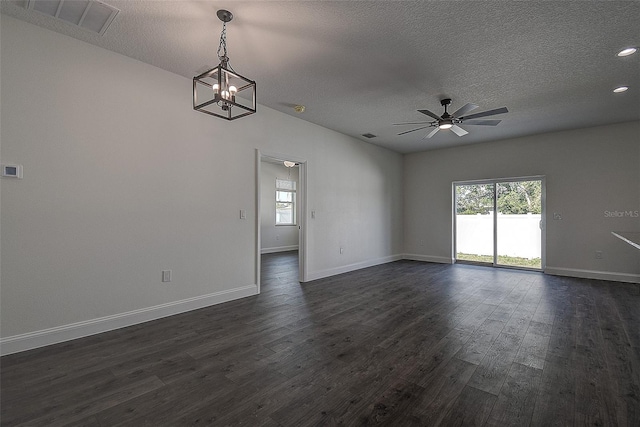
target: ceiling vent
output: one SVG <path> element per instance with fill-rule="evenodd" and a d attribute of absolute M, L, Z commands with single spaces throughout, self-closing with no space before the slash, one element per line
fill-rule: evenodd
<path fill-rule="evenodd" d="M 376 135 L 369 133 L 364 133 L 366 134 L 362 134 L 362 136 L 371 139 L 369 138 L 373 138 L 377 137 Z"/>
<path fill-rule="evenodd" d="M 109 27 L 120 10 L 96 0 L 28 0 L 26 6 L 27 9 L 33 10 L 50 16 L 81 28 L 103 35 Z"/>

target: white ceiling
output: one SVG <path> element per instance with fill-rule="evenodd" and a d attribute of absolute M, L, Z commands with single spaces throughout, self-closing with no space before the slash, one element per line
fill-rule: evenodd
<path fill-rule="evenodd" d="M 121 11 L 103 37 L 24 8 L 24 1 L 2 1 L 1 12 L 122 54 L 189 78 L 218 64 L 216 53 L 222 24 L 215 15 L 218 9 L 229 9 L 235 16 L 227 28 L 229 56 L 235 71 L 257 82 L 258 103 L 343 133 L 403 153 L 561 130 L 640 120 L 640 52 L 625 58 L 615 56 L 623 47 L 640 46 L 640 1 L 227 1 L 168 1 L 104 0 Z M 392 123 L 428 120 L 417 109 L 428 109 L 441 115 L 440 98 L 453 98 L 450 113 L 468 102 L 481 106 L 472 113 L 507 106 L 510 113 L 490 118 L 503 119 L 497 127 L 462 125 L 470 133 L 462 138 L 443 130 L 430 139 L 422 139 L 428 130 L 397 136 L 399 132 L 412 128 Z M 613 87 L 628 85 L 630 90 L 622 94 L 612 94 Z M 307 106 L 302 115 L 293 110 L 295 103 Z M 362 133 L 374 133 L 378 138 L 365 139 Z"/>

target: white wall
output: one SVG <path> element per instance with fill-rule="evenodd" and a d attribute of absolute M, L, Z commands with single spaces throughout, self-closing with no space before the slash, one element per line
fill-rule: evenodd
<path fill-rule="evenodd" d="M 260 222 L 261 242 L 261 249 L 262 253 L 271 253 L 298 249 L 299 239 L 298 225 L 288 226 L 283 225 L 275 226 L 275 179 L 288 179 L 299 183 L 298 175 L 299 167 L 287 168 L 282 163 L 278 164 L 267 161 L 261 161 L 261 218 Z M 299 213 L 299 205 L 297 202 L 296 209 Z"/>
<path fill-rule="evenodd" d="M 404 204 L 405 250 L 409 258 L 448 262 L 452 258 L 452 181 L 459 181 L 541 175 L 546 175 L 546 271 L 550 273 L 640 282 L 640 251 L 611 235 L 611 231 L 640 231 L 640 218 L 629 216 L 617 218 L 606 217 L 605 211 L 635 211 L 640 209 L 640 122 L 630 122 L 621 124 L 554 133 L 406 155 L 404 175 Z M 603 259 L 595 259 L 595 251 L 603 251 Z M 553 220 L 553 212 L 561 214 L 562 220 Z"/>
<path fill-rule="evenodd" d="M 256 242 L 259 224 L 256 218 L 255 149 L 287 154 L 307 161 L 308 205 L 318 216 L 308 221 L 308 268 L 312 278 L 400 258 L 402 251 L 402 156 L 259 105 L 257 114 L 231 123 L 191 110 L 192 80 L 79 41 L 2 15 L 1 28 L 2 161 L 24 164 L 24 180 L 1 180 L 1 334 L 5 353 L 101 330 L 255 293 Z M 173 282 L 160 283 L 162 269 L 173 270 Z M 247 220 L 240 220 L 239 209 L 246 209 Z"/>

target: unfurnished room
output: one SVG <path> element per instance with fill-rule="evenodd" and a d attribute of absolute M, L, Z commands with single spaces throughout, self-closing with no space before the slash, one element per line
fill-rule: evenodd
<path fill-rule="evenodd" d="M 0 420 L 1 426 L 579 426 L 640 426 L 640 5 L 638 1 L 411 1 L 1 0 L 0 5 Z"/>

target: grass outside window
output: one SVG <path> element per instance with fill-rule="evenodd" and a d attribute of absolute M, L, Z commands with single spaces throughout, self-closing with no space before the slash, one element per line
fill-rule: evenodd
<path fill-rule="evenodd" d="M 512 266 L 541 269 L 541 258 L 535 258 L 529 259 L 525 258 L 500 255 L 499 254 L 497 259 L 498 265 Z M 477 255 L 473 254 L 457 253 L 456 256 L 456 260 L 465 261 L 485 263 L 493 264 L 493 255 Z"/>

